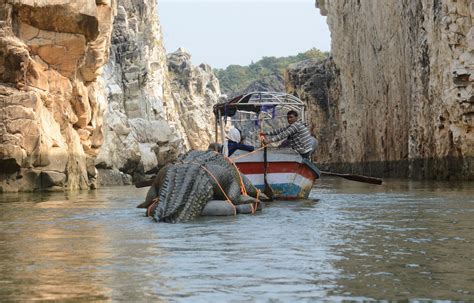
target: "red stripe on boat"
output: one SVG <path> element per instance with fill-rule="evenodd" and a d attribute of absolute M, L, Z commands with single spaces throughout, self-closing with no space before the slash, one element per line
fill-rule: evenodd
<path fill-rule="evenodd" d="M 317 176 L 309 167 L 304 164 L 295 162 L 272 162 L 268 164 L 268 168 L 267 173 L 295 173 L 300 175 L 310 180 L 314 180 Z M 240 162 L 236 164 L 241 172 L 241 173 L 246 174 L 264 174 L 264 164 L 256 162 Z"/>

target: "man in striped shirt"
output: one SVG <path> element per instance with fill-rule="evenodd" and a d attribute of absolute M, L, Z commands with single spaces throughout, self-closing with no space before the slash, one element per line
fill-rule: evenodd
<path fill-rule="evenodd" d="M 286 139 L 291 147 L 299 153 L 303 158 L 310 159 L 311 154 L 313 153 L 317 143 L 316 139 L 312 137 L 306 125 L 302 122 L 298 120 L 298 114 L 295 110 L 290 110 L 287 114 L 287 118 L 289 126 L 265 133 L 261 133 L 265 137 L 263 142 L 267 144 L 270 143 L 280 141 Z M 272 136 L 273 138 L 269 140 L 266 139 L 266 136 Z"/>

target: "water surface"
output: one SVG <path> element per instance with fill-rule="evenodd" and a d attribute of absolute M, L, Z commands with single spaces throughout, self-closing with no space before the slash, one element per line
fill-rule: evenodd
<path fill-rule="evenodd" d="M 76 300 L 226 302 L 256 301 L 261 302 L 284 302 L 326 300 L 410 299 L 415 300 L 474 300 L 474 186 L 470 183 L 442 183 L 389 180 L 382 186 L 326 178 L 312 189 L 310 200 L 293 202 L 282 201 L 269 204 L 260 214 L 221 218 L 208 218 L 184 224 L 158 224 L 143 216 L 144 210 L 134 208 L 143 200 L 146 190 L 129 187 L 106 188 L 88 192 L 51 194 L 0 194 L 0 301 L 25 300 Z"/>

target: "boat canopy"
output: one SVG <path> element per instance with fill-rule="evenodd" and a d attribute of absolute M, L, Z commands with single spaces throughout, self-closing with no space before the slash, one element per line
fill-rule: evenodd
<path fill-rule="evenodd" d="M 238 112 L 249 112 L 258 114 L 262 111 L 266 111 L 275 107 L 284 107 L 290 110 L 292 109 L 300 112 L 304 112 L 305 105 L 301 100 L 294 96 L 286 93 L 278 92 L 252 92 L 247 94 L 241 95 L 225 102 L 214 105 L 213 110 L 216 117 L 233 117 Z"/>

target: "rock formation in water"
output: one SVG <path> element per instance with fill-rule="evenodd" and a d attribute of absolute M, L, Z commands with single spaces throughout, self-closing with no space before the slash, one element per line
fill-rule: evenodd
<path fill-rule="evenodd" d="M 472 95 L 474 54 L 474 4 L 469 1 L 446 0 L 442 1 L 370 1 L 316 0 L 322 14 L 326 16 L 331 31 L 333 61 L 318 65 L 302 65 L 300 69 L 295 66 L 289 70 L 287 88 L 291 92 L 300 95 L 314 108 L 313 115 L 314 126 L 320 130 L 320 138 L 323 145 L 317 160 L 335 169 L 350 170 L 389 176 L 406 176 L 420 178 L 457 179 L 474 179 L 474 99 Z"/>
<path fill-rule="evenodd" d="M 57 0 L 51 1 L 29 0 L 7 0 L 0 3 L 0 98 L 1 110 L 0 131 L 0 191 L 30 191 L 42 189 L 54 190 L 95 188 L 100 184 L 130 184 L 132 175 L 138 176 L 165 164 L 190 147 L 199 148 L 207 146 L 214 121 L 201 119 L 207 112 L 207 106 L 200 115 L 198 106 L 214 102 L 220 92 L 208 66 L 173 68 L 173 78 L 188 77 L 189 93 L 185 93 L 186 87 L 173 94 L 154 0 L 131 1 L 127 0 Z M 193 106 L 192 114 L 185 112 L 190 108 L 187 104 Z"/>

